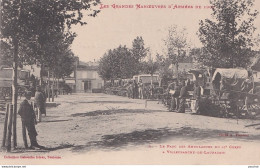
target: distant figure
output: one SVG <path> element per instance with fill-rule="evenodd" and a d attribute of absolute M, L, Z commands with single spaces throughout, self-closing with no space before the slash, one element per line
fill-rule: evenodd
<path fill-rule="evenodd" d="M 138 85 L 135 79 L 133 82 L 133 97 L 134 99 L 138 98 Z"/>
<path fill-rule="evenodd" d="M 180 97 L 179 95 L 180 101 L 178 112 L 181 113 L 185 113 L 185 107 L 187 92 L 187 86 L 185 85 L 185 81 L 182 81 L 182 87 L 180 91 Z"/>
<path fill-rule="evenodd" d="M 141 79 L 140 79 L 138 84 L 139 98 L 139 99 L 143 99 L 144 98 L 143 93 L 143 84 Z"/>
<path fill-rule="evenodd" d="M 36 119 L 36 117 L 32 106 L 29 102 L 31 98 L 32 95 L 31 92 L 27 91 L 25 94 L 25 98 L 26 98 L 20 105 L 20 107 L 18 111 L 18 113 L 21 117 L 22 123 L 25 125 L 26 129 L 27 129 L 31 144 L 30 148 L 34 148 L 35 147 L 39 148 L 43 148 L 43 146 L 41 146 L 37 143 L 36 136 L 38 135 L 35 128 L 35 124 L 37 124 Z"/>
<path fill-rule="evenodd" d="M 176 86 L 176 84 L 177 83 L 173 82 L 169 84 L 167 88 L 168 97 L 170 98 L 170 103 L 168 107 L 169 111 L 174 111 L 176 108 L 176 103 L 175 99 L 173 95 L 175 94 L 175 90 L 174 90 Z"/>
<path fill-rule="evenodd" d="M 201 87 L 199 86 L 197 81 L 196 80 L 194 90 L 193 97 L 195 100 L 195 108 L 194 108 L 196 113 L 198 114 L 199 112 L 199 106 L 201 94 Z"/>
<path fill-rule="evenodd" d="M 133 90 L 132 81 L 129 81 L 128 84 L 127 92 L 128 96 L 128 98 L 133 98 Z"/>
<path fill-rule="evenodd" d="M 45 114 L 46 116 L 46 106 L 45 108 L 46 104 L 46 99 L 45 95 L 41 89 L 40 85 L 39 87 L 38 85 L 36 88 L 35 98 L 34 102 L 36 106 L 40 111 L 40 114 Z"/>
<path fill-rule="evenodd" d="M 175 109 L 174 110 L 178 111 L 180 102 L 179 97 L 181 88 L 178 83 L 177 81 L 174 88 L 174 94 L 172 95 L 175 101 Z"/>

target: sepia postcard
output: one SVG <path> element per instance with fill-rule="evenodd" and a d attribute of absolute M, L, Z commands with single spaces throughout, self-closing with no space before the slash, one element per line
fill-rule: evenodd
<path fill-rule="evenodd" d="M 67 1 L 53 0 L 43 1 L 35 0 L 1 0 L 1 42 L 0 87 L 1 91 L 0 124 L 0 165 L 245 165 L 249 166 L 260 165 L 260 13 L 260 0 L 103 0 L 99 1 L 71 0 Z M 48 29 L 53 23 L 55 12 L 49 15 L 48 11 L 64 8 L 64 15 L 57 11 L 57 15 L 65 17 L 61 30 Z M 12 11 L 16 3 L 22 5 L 17 7 L 17 20 L 13 18 L 14 13 L 8 14 L 8 10 Z M 20 25 L 21 30 L 7 28 L 9 24 Z M 50 10 L 37 16 L 37 11 L 45 11 L 50 3 Z M 18 53 L 18 61 L 12 58 Z M 16 65 L 18 75 L 14 77 Z M 17 95 L 17 103 L 12 96 Z M 33 31 L 24 33 L 27 28 Z M 57 26 L 61 18 L 57 18 Z"/>

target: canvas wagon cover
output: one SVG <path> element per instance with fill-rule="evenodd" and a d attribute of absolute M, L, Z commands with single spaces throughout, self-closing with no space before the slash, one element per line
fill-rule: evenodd
<path fill-rule="evenodd" d="M 222 77 L 230 79 L 232 78 L 239 79 L 247 79 L 248 77 L 248 71 L 245 69 L 240 69 L 232 68 L 228 69 L 222 68 L 218 68 L 214 73 L 212 79 L 212 81 L 214 81 L 218 73 L 221 75 L 221 78 L 224 78 Z"/>

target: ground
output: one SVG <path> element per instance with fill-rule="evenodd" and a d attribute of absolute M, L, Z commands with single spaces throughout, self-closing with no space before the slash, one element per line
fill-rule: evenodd
<path fill-rule="evenodd" d="M 37 137 L 39 144 L 44 146 L 48 149 L 42 150 L 38 150 L 24 149 L 21 131 L 21 124 L 19 115 L 17 126 L 18 148 L 10 153 L 6 153 L 3 147 L 0 152 L 1 160 L 5 163 L 12 163 L 37 164 L 42 161 L 45 164 L 52 164 L 56 163 L 61 164 L 69 163 L 76 164 L 183 164 L 208 164 L 212 163 L 217 164 L 259 164 L 260 153 L 259 149 L 260 145 L 260 132 L 258 126 L 249 126 L 260 122 L 259 120 L 233 119 L 220 118 L 196 115 L 188 111 L 184 113 L 168 112 L 166 107 L 156 101 L 148 101 L 145 108 L 145 100 L 130 99 L 113 95 L 82 93 L 81 94 L 61 95 L 54 101 L 60 105 L 56 107 L 47 108 L 47 116 L 43 116 L 42 121 L 35 126 L 39 134 Z M 4 111 L 0 116 L 0 135 L 3 135 Z M 30 159 L 24 156 L 31 157 Z"/>

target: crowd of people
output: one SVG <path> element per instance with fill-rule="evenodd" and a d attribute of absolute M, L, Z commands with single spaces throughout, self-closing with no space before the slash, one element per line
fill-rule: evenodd
<path fill-rule="evenodd" d="M 181 82 L 175 81 L 169 84 L 166 91 L 165 98 L 163 98 L 167 100 L 164 100 L 165 103 L 168 107 L 169 111 L 175 111 L 181 113 L 185 113 L 186 100 L 187 98 L 191 98 L 191 95 L 189 95 L 189 91 L 193 91 L 193 99 L 195 99 L 195 110 L 197 113 L 199 106 L 199 101 L 201 93 L 201 88 L 198 84 L 197 82 L 193 83 L 190 82 L 190 80 L 182 80 Z"/>
<path fill-rule="evenodd" d="M 129 81 L 127 85 L 127 96 L 128 98 L 137 99 L 151 99 L 153 97 L 154 89 L 155 88 L 154 84 L 151 84 L 147 85 L 143 83 L 141 79 L 140 79 L 138 83 L 136 80 Z"/>

